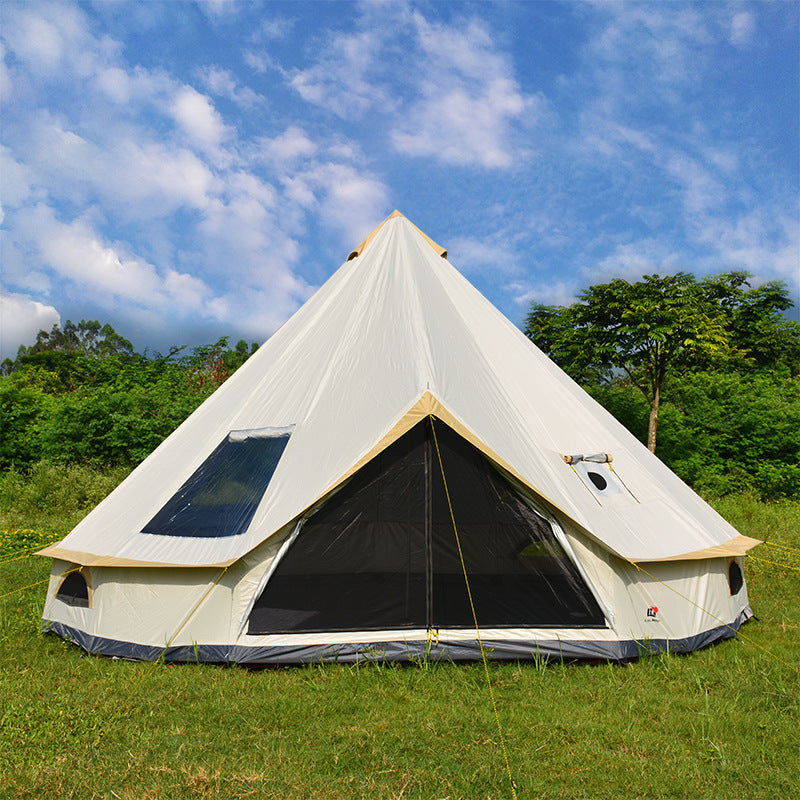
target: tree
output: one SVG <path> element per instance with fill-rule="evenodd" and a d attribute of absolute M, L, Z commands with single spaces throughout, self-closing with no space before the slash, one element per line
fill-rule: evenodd
<path fill-rule="evenodd" d="M 56 323 L 49 332 L 40 329 L 33 345 L 27 348 L 20 347 L 19 356 L 32 355 L 43 352 L 52 351 L 77 352 L 87 356 L 106 356 L 114 354 L 133 354 L 133 344 L 117 333 L 110 324 L 101 325 L 97 320 L 82 320 L 77 325 L 68 320 L 62 328 Z"/>
<path fill-rule="evenodd" d="M 579 301 L 569 307 L 533 306 L 527 318 L 526 334 L 572 376 L 579 380 L 590 374 L 608 381 L 622 373 L 644 396 L 650 408 L 647 441 L 648 448 L 655 453 L 660 400 L 667 380 L 680 368 L 701 358 L 718 359 L 730 351 L 730 336 L 722 307 L 711 299 L 694 277 L 684 272 L 673 276 L 645 275 L 641 281 L 633 283 L 620 279 L 590 287 L 579 295 Z"/>
<path fill-rule="evenodd" d="M 751 286 L 752 275 L 744 271 L 733 271 L 707 277 L 701 281 L 701 287 L 707 298 L 722 308 L 735 354 L 753 365 L 773 367 L 782 364 L 788 367 L 793 378 L 800 375 L 800 324 L 785 317 L 784 313 L 793 307 L 787 286 L 782 281 L 768 281 L 756 287 Z"/>

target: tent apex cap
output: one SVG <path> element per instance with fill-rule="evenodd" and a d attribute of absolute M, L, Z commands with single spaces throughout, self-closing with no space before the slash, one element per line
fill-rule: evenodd
<path fill-rule="evenodd" d="M 441 247 L 423 232 L 398 210 L 396 208 L 392 213 L 361 242 L 357 248 L 350 252 L 346 260 L 349 261 L 361 255 L 364 250 L 381 229 L 388 221 L 397 217 L 401 217 L 407 221 L 414 229 L 442 258 L 447 259 L 447 250 Z"/>

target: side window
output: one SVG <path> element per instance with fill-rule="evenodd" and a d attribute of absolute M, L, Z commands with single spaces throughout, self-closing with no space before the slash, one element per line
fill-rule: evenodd
<path fill-rule="evenodd" d="M 90 607 L 90 592 L 88 583 L 82 569 L 74 571 L 70 571 L 61 582 L 56 593 L 56 598 L 70 606 L 86 608 Z"/>
<path fill-rule="evenodd" d="M 729 591 L 731 596 L 738 594 L 744 584 L 744 580 L 740 564 L 736 558 L 735 558 L 730 561 L 728 568 Z"/>
<path fill-rule="evenodd" d="M 272 478 L 291 435 L 291 428 L 264 428 L 260 429 L 231 431 L 226 437 L 147 524 L 142 528 L 142 533 L 170 536 L 213 538 L 235 536 L 245 532 Z"/>

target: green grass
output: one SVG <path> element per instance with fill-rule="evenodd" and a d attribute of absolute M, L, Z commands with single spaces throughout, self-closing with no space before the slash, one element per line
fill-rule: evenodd
<path fill-rule="evenodd" d="M 47 578 L 49 562 L 32 557 L 0 566 L 0 594 L 15 592 L 0 602 L 0 798 L 334 798 L 511 798 L 512 794 L 482 664 L 334 665 L 253 671 L 193 664 L 170 666 L 87 657 L 77 647 L 38 630 L 45 584 L 15 590 Z M 745 562 L 752 607 L 760 619 L 745 626 L 742 637 L 686 656 L 660 655 L 628 666 L 490 662 L 490 673 L 518 798 L 795 798 L 800 796 L 800 597 L 800 552 L 762 546 Z M 49 498 L 70 495 L 32 491 L 25 503 L 3 504 L 1 553 L 12 553 L 15 529 L 29 529 L 27 543 L 61 537 L 84 509 L 70 501 L 61 515 Z M 741 496 L 714 503 L 743 533 L 800 550 L 800 503 L 764 504 Z"/>

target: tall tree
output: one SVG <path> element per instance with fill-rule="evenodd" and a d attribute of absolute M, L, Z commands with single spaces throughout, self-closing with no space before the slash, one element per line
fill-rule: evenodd
<path fill-rule="evenodd" d="M 781 364 L 788 367 L 793 378 L 800 375 L 800 323 L 786 317 L 784 313 L 793 307 L 787 286 L 782 281 L 767 281 L 753 288 L 751 274 L 744 271 L 733 271 L 706 277 L 701 282 L 703 293 L 723 309 L 735 356 L 758 366 L 774 367 Z"/>
<path fill-rule="evenodd" d="M 89 356 L 104 356 L 116 354 L 130 354 L 134 351 L 132 343 L 117 333 L 109 323 L 103 325 L 97 320 L 82 320 L 76 324 L 68 319 L 62 328 L 56 323 L 50 331 L 40 330 L 33 345 L 29 347 L 21 346 L 18 355 L 23 356 L 52 351 L 74 352 Z"/>
<path fill-rule="evenodd" d="M 591 374 L 608 380 L 621 373 L 642 393 L 650 408 L 647 446 L 654 453 L 656 448 L 659 405 L 665 384 L 674 372 L 699 357 L 710 358 L 720 357 L 730 349 L 730 337 L 723 309 L 712 301 L 694 277 L 684 272 L 673 276 L 645 275 L 642 280 L 632 283 L 622 279 L 592 286 L 579 295 L 579 301 L 569 307 L 533 306 L 527 318 L 526 334 L 572 376 L 581 381 Z"/>

